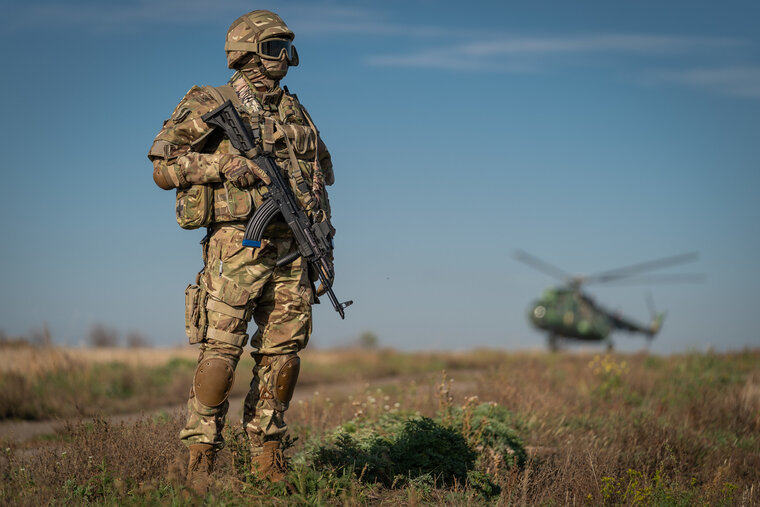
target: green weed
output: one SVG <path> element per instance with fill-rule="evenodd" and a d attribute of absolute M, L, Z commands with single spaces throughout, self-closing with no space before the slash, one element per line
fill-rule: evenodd
<path fill-rule="evenodd" d="M 671 506 L 692 506 L 700 499 L 705 500 L 696 479 L 692 478 L 688 483 L 682 484 L 677 480 L 669 478 L 660 467 L 651 477 L 641 472 L 633 469 L 628 469 L 623 477 L 602 477 L 601 495 L 606 505 L 618 505 L 622 504 L 640 506 L 648 505 Z M 733 505 L 737 485 L 727 482 L 722 484 L 718 490 L 713 492 L 708 497 L 710 505 Z"/>

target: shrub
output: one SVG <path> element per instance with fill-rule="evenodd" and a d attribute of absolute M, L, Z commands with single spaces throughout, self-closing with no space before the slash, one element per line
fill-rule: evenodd
<path fill-rule="evenodd" d="M 333 442 L 317 447 L 312 456 L 314 466 L 332 468 L 340 471 L 349 470 L 363 480 L 382 483 L 387 486 L 399 485 L 427 474 L 431 475 L 439 484 L 446 485 L 456 482 L 466 483 L 467 471 L 474 467 L 476 454 L 468 445 L 463 435 L 450 428 L 445 427 L 428 418 L 422 417 L 411 417 L 402 421 L 397 432 L 388 434 L 386 430 L 375 433 L 362 432 L 357 438 L 343 431 L 337 432 Z M 386 417 L 385 423 L 392 422 Z"/>
<path fill-rule="evenodd" d="M 362 482 L 378 482 L 388 487 L 411 487 L 426 492 L 428 483 L 439 486 L 466 485 L 486 499 L 498 495 L 501 488 L 490 479 L 490 474 L 525 464 L 526 452 L 521 441 L 509 424 L 511 414 L 503 407 L 493 404 L 483 404 L 476 406 L 470 404 L 462 408 L 454 408 L 447 412 L 446 420 L 450 423 L 445 425 L 439 420 L 396 412 L 386 413 L 373 420 L 354 418 L 320 440 L 307 445 L 306 457 L 300 457 L 301 462 L 309 461 L 317 469 L 326 469 L 342 473 L 350 472 Z"/>
<path fill-rule="evenodd" d="M 469 401 L 463 408 L 455 408 L 452 412 L 453 423 L 462 431 L 470 444 L 478 453 L 478 465 L 485 470 L 493 473 L 515 467 L 522 467 L 526 462 L 527 454 L 521 439 L 510 425 L 512 414 L 504 407 L 494 403 L 482 403 L 476 406 Z"/>

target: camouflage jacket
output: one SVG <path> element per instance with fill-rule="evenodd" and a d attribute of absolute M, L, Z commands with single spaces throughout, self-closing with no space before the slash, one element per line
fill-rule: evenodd
<path fill-rule="evenodd" d="M 308 113 L 295 96 L 280 88 L 265 94 L 253 94 L 241 75 L 236 72 L 227 87 L 212 88 L 195 86 L 187 92 L 157 135 L 148 155 L 154 166 L 154 181 L 164 189 L 177 188 L 177 221 L 182 227 L 190 229 L 207 226 L 213 223 L 246 220 L 262 202 L 267 189 L 261 180 L 251 188 L 239 189 L 224 179 L 221 168 L 230 157 L 239 155 L 222 133 L 209 127 L 200 117 L 220 105 L 225 99 L 230 98 L 243 119 L 252 124 L 258 124 L 262 134 L 262 148 L 273 156 L 288 179 L 295 194 L 308 213 L 318 222 L 330 216 L 329 202 L 325 186 L 335 182 L 330 155 Z"/>

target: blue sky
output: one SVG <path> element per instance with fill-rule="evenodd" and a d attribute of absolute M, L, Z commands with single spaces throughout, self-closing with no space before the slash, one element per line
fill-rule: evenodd
<path fill-rule="evenodd" d="M 174 196 L 155 187 L 146 153 L 162 122 L 192 84 L 222 85 L 229 77 L 222 46 L 227 27 L 240 14 L 259 7 L 278 11 L 295 32 L 302 63 L 283 80 L 309 109 L 333 155 L 338 180 L 330 193 L 335 217 L 338 297 L 355 301 L 342 322 L 327 304 L 315 307 L 313 347 L 345 345 L 366 329 L 377 333 L 382 344 L 408 349 L 491 347 L 542 347 L 545 338 L 526 322 L 527 305 L 555 280 L 513 260 L 514 251 L 521 248 L 572 273 L 589 273 L 689 251 L 699 251 L 699 261 L 667 272 L 704 272 L 707 281 L 699 284 L 588 288 L 601 303 L 644 322 L 647 318 L 646 291 L 669 316 L 651 350 L 666 353 L 713 347 L 722 350 L 759 345 L 760 313 L 754 309 L 760 278 L 758 251 L 760 131 L 760 8 L 756 2 L 652 1 L 461 2 L 425 0 L 373 2 L 267 2 L 158 0 L 133 2 L 25 2 L 7 7 L 0 26 L 5 121 L 0 125 L 4 198 L 0 204 L 1 330 L 15 336 L 48 324 L 56 343 L 79 344 L 97 321 L 122 332 L 139 331 L 161 346 L 183 342 L 183 289 L 201 266 L 199 242 L 203 232 L 180 230 L 173 218 Z M 622 350 L 638 350 L 645 341 L 619 333 L 614 340 Z"/>

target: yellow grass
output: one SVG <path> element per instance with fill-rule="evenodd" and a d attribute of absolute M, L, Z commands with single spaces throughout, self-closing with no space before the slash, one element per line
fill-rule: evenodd
<path fill-rule="evenodd" d="M 198 358 L 199 351 L 197 346 L 186 346 L 166 348 L 86 348 L 60 347 L 4 346 L 0 345 L 0 353 L 2 357 L 0 364 L 0 373 L 15 373 L 26 376 L 35 376 L 44 373 L 68 368 L 73 364 L 92 364 L 119 363 L 131 366 L 156 367 L 164 365 L 173 359 L 180 358 L 194 361 Z M 348 349 L 308 349 L 300 353 L 306 362 L 319 366 L 352 363 L 364 363 L 383 360 L 382 354 L 378 355 L 377 351 L 347 348 Z M 478 354 L 478 351 L 459 352 L 446 352 L 445 357 L 470 357 Z M 414 355 L 423 359 L 441 355 L 441 353 L 418 353 Z"/>
<path fill-rule="evenodd" d="M 195 361 L 200 353 L 197 346 L 186 346 L 166 348 L 86 348 L 64 347 L 35 347 L 23 345 L 0 345 L 0 374 L 14 373 L 27 377 L 34 377 L 53 371 L 65 370 L 74 365 L 81 365 L 119 363 L 132 367 L 140 366 L 150 368 L 162 366 L 177 358 Z M 326 366 L 344 364 L 361 364 L 381 362 L 385 359 L 381 351 L 369 351 L 362 349 L 348 348 L 346 349 L 308 349 L 300 353 L 306 363 L 316 366 Z M 478 354 L 478 350 L 459 353 L 455 352 L 444 353 L 446 357 L 470 357 Z M 414 355 L 421 359 L 427 359 L 440 355 L 440 353 L 419 353 Z"/>
<path fill-rule="evenodd" d="M 77 364 L 122 363 L 132 366 L 154 367 L 164 365 L 172 359 L 177 358 L 197 359 L 198 351 L 190 346 L 175 348 L 141 348 L 129 349 L 107 348 L 74 348 L 11 346 L 13 347 L 0 347 L 2 358 L 0 362 L 0 374 L 14 373 L 28 377 L 38 376 L 48 372 L 68 369 Z"/>

